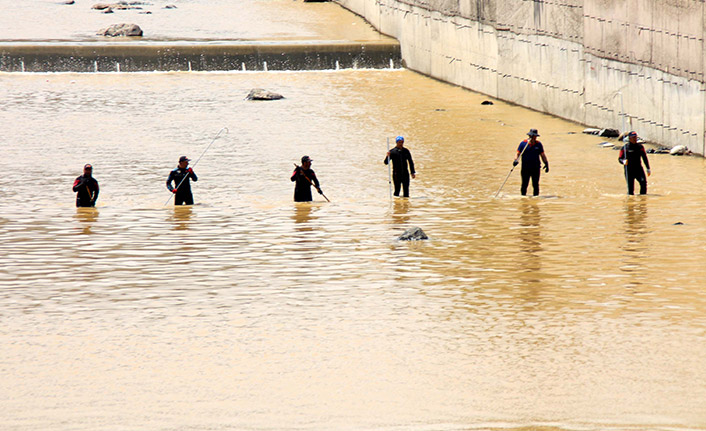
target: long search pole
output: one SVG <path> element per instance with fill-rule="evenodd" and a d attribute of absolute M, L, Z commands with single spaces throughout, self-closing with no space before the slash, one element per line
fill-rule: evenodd
<path fill-rule="evenodd" d="M 388 155 L 387 159 L 388 163 L 388 175 L 389 195 L 390 201 L 392 201 L 392 184 L 391 169 L 391 165 L 392 163 L 389 155 L 390 151 L 390 149 L 389 136 L 387 139 L 387 151 Z"/>
<path fill-rule="evenodd" d="M 222 127 L 217 134 L 195 162 L 191 168 L 195 167 L 211 146 L 219 137 L 225 129 L 227 135 L 229 131 L 227 127 Z M 176 187 L 175 190 L 178 190 L 181 185 L 189 176 L 187 173 L 182 179 Z M 175 193 L 171 193 L 168 199 L 163 206 L 166 206 L 172 198 Z"/>
<path fill-rule="evenodd" d="M 497 198 L 497 197 L 507 181 L 512 173 L 516 165 L 513 164 L 513 165 L 510 171 L 499 189 L 496 193 L 494 197 Z M 517 160 L 521 159 L 522 156 L 524 152 L 529 145 L 529 138 L 520 155 L 515 159 Z"/>

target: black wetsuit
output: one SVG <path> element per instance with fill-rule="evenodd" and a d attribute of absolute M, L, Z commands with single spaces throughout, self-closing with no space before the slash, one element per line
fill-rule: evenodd
<path fill-rule="evenodd" d="M 643 160 L 648 171 L 650 168 L 649 162 L 643 145 L 639 143 L 632 144 L 628 142 L 620 149 L 618 161 L 622 164 L 626 159 L 628 164 L 624 166 L 624 172 L 628 190 L 628 194 L 634 195 L 634 181 L 637 180 L 640 185 L 640 194 L 647 194 L 647 179 L 641 163 Z"/>
<path fill-rule="evenodd" d="M 399 196 L 401 186 L 403 189 L 403 197 L 409 197 L 410 171 L 412 175 L 416 174 L 413 160 L 410 151 L 405 147 L 400 148 L 396 147 L 390 150 L 390 158 L 392 161 L 392 173 L 394 188 L 394 195 Z M 383 162 L 387 165 L 389 161 L 387 155 Z M 409 170 L 408 172 L 407 163 L 409 163 Z"/>
<path fill-rule="evenodd" d="M 189 175 L 189 168 L 183 169 L 178 167 L 171 171 L 166 182 L 167 188 L 172 192 L 178 185 L 178 190 L 175 194 L 175 205 L 193 205 L 194 202 L 190 186 L 190 180 L 197 181 L 199 180 L 193 171 L 193 169 Z M 174 181 L 174 185 L 172 186 L 172 181 Z M 182 181 L 186 176 L 186 180 Z"/>
<path fill-rule="evenodd" d="M 99 186 L 97 181 L 91 176 L 86 177 L 85 175 L 77 177 L 73 185 L 73 191 L 77 193 L 76 202 L 76 207 L 94 207 L 99 193 Z"/>
<path fill-rule="evenodd" d="M 525 196 L 526 195 L 530 179 L 532 180 L 533 192 L 533 196 L 538 196 L 540 190 L 539 183 L 541 166 L 540 159 L 541 154 L 544 152 L 543 145 L 538 141 L 533 145 L 529 145 L 526 150 L 523 151 L 524 147 L 528 145 L 528 141 L 524 140 L 519 145 L 518 150 L 522 155 L 522 159 L 521 176 L 522 180 L 521 187 L 521 195 Z"/>
<path fill-rule="evenodd" d="M 304 169 L 298 165 L 290 178 L 292 182 L 296 182 L 295 186 L 294 197 L 294 202 L 308 202 L 313 200 L 311 190 L 311 185 L 312 182 L 320 194 L 320 185 L 315 173 L 312 169 Z M 306 179 L 311 180 L 311 183 Z"/>

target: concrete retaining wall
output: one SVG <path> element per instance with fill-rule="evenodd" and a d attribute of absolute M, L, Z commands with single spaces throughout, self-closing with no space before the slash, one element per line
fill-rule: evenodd
<path fill-rule="evenodd" d="M 494 97 L 595 127 L 605 127 L 634 129 L 645 139 L 668 146 L 683 144 L 699 154 L 704 154 L 706 94 L 704 72 L 706 12 L 703 0 L 335 0 L 341 5 L 362 16 L 380 31 L 400 40 L 403 61 L 408 68 Z"/>

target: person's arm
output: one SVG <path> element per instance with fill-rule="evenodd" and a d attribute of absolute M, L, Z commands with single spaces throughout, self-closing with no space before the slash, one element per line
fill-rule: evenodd
<path fill-rule="evenodd" d="M 543 151 L 540 155 L 541 158 L 544 163 L 544 169 L 547 174 L 549 170 L 548 160 L 544 152 Z"/>
<path fill-rule="evenodd" d="M 292 182 L 296 181 L 296 179 L 301 170 L 301 168 L 300 166 L 296 166 L 294 171 L 293 171 L 292 175 L 290 179 Z"/>
<path fill-rule="evenodd" d="M 648 158 L 644 147 L 642 147 L 642 152 L 641 156 L 644 162 L 647 169 L 647 172 L 648 176 L 651 175 L 651 171 Z"/>
<path fill-rule="evenodd" d="M 413 160 L 411 154 L 411 153 L 408 149 L 407 154 L 409 163 L 410 171 L 412 178 L 414 178 L 416 177 L 416 173 Z"/>
<path fill-rule="evenodd" d="M 96 206 L 95 205 L 99 194 L 99 187 L 98 182 L 94 180 L 95 190 L 93 194 L 93 196 L 91 200 L 92 205 Z"/>
<path fill-rule="evenodd" d="M 175 188 L 171 184 L 174 178 L 174 171 L 170 171 L 168 178 L 167 177 L 166 185 L 169 191 L 174 192 L 175 190 Z"/>
<path fill-rule="evenodd" d="M 321 194 L 322 192 L 321 190 L 319 181 L 316 175 L 312 169 L 310 172 L 310 179 L 319 193 Z"/>
<path fill-rule="evenodd" d="M 625 150 L 625 146 L 624 146 L 619 150 L 618 161 L 623 165 L 627 165 L 627 155 Z"/>
<path fill-rule="evenodd" d="M 74 182 L 73 185 L 73 192 L 78 192 L 80 188 L 84 185 L 84 182 L 82 181 L 82 177 L 77 177 Z"/>
<path fill-rule="evenodd" d="M 518 165 L 520 156 L 521 155 L 525 145 L 527 145 L 528 144 L 524 141 L 522 141 L 518 147 L 515 158 L 513 161 L 513 167 Z"/>
<path fill-rule="evenodd" d="M 198 179 L 196 175 L 191 167 L 189 167 L 188 170 L 188 174 L 191 179 L 195 182 L 199 180 Z"/>

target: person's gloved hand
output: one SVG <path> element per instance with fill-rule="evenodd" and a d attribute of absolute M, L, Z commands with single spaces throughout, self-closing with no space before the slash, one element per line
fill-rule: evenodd
<path fill-rule="evenodd" d="M 190 166 L 187 170 L 187 171 L 189 174 L 193 174 L 193 170 Z"/>
<path fill-rule="evenodd" d="M 323 191 L 319 188 L 318 190 L 317 188 L 318 193 L 323 195 Z"/>
<path fill-rule="evenodd" d="M 513 167 L 517 166 L 519 163 L 520 162 L 516 159 L 514 160 L 513 161 Z"/>
<path fill-rule="evenodd" d="M 175 188 L 170 191 L 175 194 L 177 193 L 177 189 Z"/>
<path fill-rule="evenodd" d="M 544 167 L 545 174 L 546 173 L 550 172 L 549 171 L 549 167 L 547 163 Z"/>
<path fill-rule="evenodd" d="M 647 175 L 650 176 L 651 174 L 651 170 L 649 169 L 647 169 Z"/>

